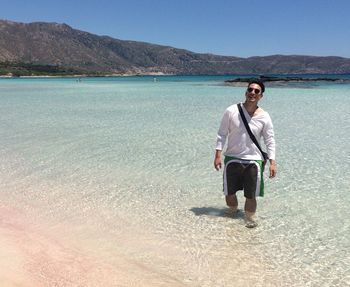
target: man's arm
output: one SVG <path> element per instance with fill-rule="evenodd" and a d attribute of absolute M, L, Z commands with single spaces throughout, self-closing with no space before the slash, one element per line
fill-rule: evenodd
<path fill-rule="evenodd" d="M 214 163 L 214 168 L 217 170 L 221 169 L 222 165 L 221 163 L 221 159 L 222 149 L 224 148 L 229 129 L 229 121 L 230 117 L 229 112 L 230 111 L 226 110 L 221 121 L 220 127 L 217 135 L 216 148 Z"/>
<path fill-rule="evenodd" d="M 228 110 L 226 110 L 222 118 L 219 129 L 217 135 L 216 146 L 216 150 L 222 151 L 225 145 L 226 140 L 229 130 L 229 128 L 230 114 Z"/>
<path fill-rule="evenodd" d="M 274 132 L 272 122 L 270 116 L 268 116 L 267 121 L 265 124 L 264 129 L 262 134 L 264 139 L 265 144 L 267 148 L 267 151 L 269 159 L 270 166 L 269 167 L 269 177 L 273 179 L 276 175 L 277 169 L 276 170 L 275 151 L 275 145 Z"/>

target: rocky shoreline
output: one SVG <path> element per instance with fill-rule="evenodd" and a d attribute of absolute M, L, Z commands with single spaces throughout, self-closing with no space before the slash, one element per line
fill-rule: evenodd
<path fill-rule="evenodd" d="M 247 83 L 254 79 L 258 78 L 260 80 L 265 83 L 267 82 L 278 83 L 287 83 L 292 82 L 296 83 L 313 82 L 350 82 L 350 80 L 348 79 L 337 78 L 321 77 L 301 77 L 287 76 L 283 77 L 265 76 L 260 76 L 258 77 L 238 78 L 226 80 L 225 83 L 228 84 Z"/>

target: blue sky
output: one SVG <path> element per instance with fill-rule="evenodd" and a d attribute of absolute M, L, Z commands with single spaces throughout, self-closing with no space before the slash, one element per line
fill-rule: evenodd
<path fill-rule="evenodd" d="M 244 57 L 280 54 L 289 55 L 296 54 L 300 55 L 335 56 L 350 57 L 350 1 L 344 0 L 242 0 L 238 1 L 232 0 L 128 0 L 121 1 L 95 0 L 60 0 L 55 1 L 45 0 L 0 0 L 0 18 L 27 23 L 37 21 L 65 23 L 75 28 L 100 35 L 107 35 L 119 39 L 141 41 L 187 49 L 195 52 Z"/>

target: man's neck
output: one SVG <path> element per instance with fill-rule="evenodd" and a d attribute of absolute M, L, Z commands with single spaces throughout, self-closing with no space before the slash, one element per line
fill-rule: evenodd
<path fill-rule="evenodd" d="M 258 107 L 256 102 L 247 102 L 247 101 L 243 104 L 248 113 L 254 113 L 255 111 Z"/>

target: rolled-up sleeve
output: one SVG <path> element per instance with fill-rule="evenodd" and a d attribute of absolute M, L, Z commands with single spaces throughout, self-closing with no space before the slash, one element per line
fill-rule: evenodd
<path fill-rule="evenodd" d="M 216 150 L 223 150 L 224 147 L 226 142 L 227 137 L 229 130 L 229 126 L 230 114 L 228 110 L 226 110 L 221 121 L 221 123 L 218 131 L 216 143 Z"/>

